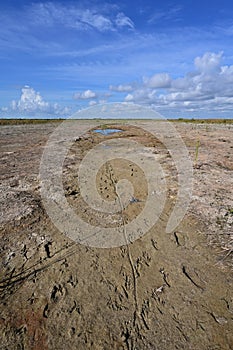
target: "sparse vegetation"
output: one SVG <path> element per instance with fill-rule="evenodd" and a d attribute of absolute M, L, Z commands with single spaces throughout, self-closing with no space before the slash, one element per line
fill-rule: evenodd
<path fill-rule="evenodd" d="M 193 119 L 183 118 L 180 118 L 176 119 L 169 119 L 169 121 L 174 122 L 183 122 L 187 123 L 204 124 L 233 124 L 233 119 L 201 119 L 197 119 L 191 118 Z"/>
<path fill-rule="evenodd" d="M 34 118 L 36 119 L 30 118 L 3 118 L 1 119 L 0 120 L 0 126 L 3 125 L 14 125 L 31 124 L 54 123 L 62 122 L 63 121 L 67 119 L 62 118 L 57 119 L 41 118 Z M 191 118 L 193 119 L 183 118 L 178 118 L 174 119 L 168 119 L 168 121 L 173 122 L 181 122 L 199 124 L 233 124 L 233 119 L 197 119 Z M 105 129 L 109 127 L 109 123 L 118 122 L 125 124 L 124 123 L 131 120 L 131 119 L 124 118 L 126 119 L 104 119 L 98 118 L 100 119 L 93 119 L 94 121 L 99 122 L 108 122 L 101 125 L 99 126 L 103 129 Z M 141 118 L 143 119 L 134 119 L 134 121 L 151 121 L 151 119 L 147 119 Z M 154 121 L 163 121 L 163 119 L 154 119 Z M 81 120 L 85 120 L 87 119 L 83 119 Z M 73 120 L 75 119 L 70 119 Z"/>
<path fill-rule="evenodd" d="M 17 118 L 8 118 L 6 119 L 0 119 L 0 126 L 5 125 L 14 125 L 31 124 L 35 124 L 52 123 L 58 123 L 63 121 L 65 119 L 59 118 L 61 119 L 35 119 Z"/>

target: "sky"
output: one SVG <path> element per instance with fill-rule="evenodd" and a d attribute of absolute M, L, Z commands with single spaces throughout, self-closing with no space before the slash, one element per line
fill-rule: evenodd
<path fill-rule="evenodd" d="M 152 108 L 168 118 L 233 118 L 233 2 L 229 0 L 195 1 L 188 0 L 168 1 L 164 0 L 104 1 L 43 1 L 9 0 L 0 2 L 0 74 L 0 117 L 36 117 L 55 118 L 66 117 L 83 108 L 109 102 L 120 102 L 135 103 Z"/>

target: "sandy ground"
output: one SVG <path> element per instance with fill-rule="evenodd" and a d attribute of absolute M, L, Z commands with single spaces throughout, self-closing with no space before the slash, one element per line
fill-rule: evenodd
<path fill-rule="evenodd" d="M 166 234 L 166 225 L 177 197 L 177 172 L 170 155 L 162 144 L 152 135 L 137 127 L 117 123 L 123 132 L 108 137 L 90 132 L 76 139 L 66 157 L 63 168 L 63 183 L 66 199 L 80 217 L 92 225 L 122 229 L 139 215 L 147 198 L 147 184 L 142 170 L 134 163 L 121 159 L 106 162 L 97 173 L 97 189 L 104 200 L 111 201 L 116 197 L 115 183 L 123 178 L 129 180 L 134 186 L 134 200 L 124 209 L 112 215 L 90 209 L 81 196 L 77 175 L 79 165 L 87 152 L 104 140 L 124 138 L 140 142 L 147 148 L 149 154 L 157 156 L 163 168 L 168 188 L 165 206 L 159 220 L 140 238 L 130 244 L 108 249 L 90 247 L 75 242 L 57 229 L 48 216 L 41 200 L 39 174 L 40 161 L 46 142 L 57 125 L 52 124 L 5 126 L 0 127 L 1 170 L 0 174 L 1 206 L 0 227 L 1 231 L 0 310 L 0 349 L 27 349 L 40 350 L 86 349 L 103 350 L 114 349 L 141 350 L 148 349 L 171 350 L 175 349 L 216 350 L 229 350 L 233 348 L 233 284 L 232 265 L 233 237 L 232 233 L 233 219 L 233 127 L 228 125 L 174 123 L 189 151 L 194 167 L 194 187 L 190 206 L 183 220 L 174 231 Z"/>

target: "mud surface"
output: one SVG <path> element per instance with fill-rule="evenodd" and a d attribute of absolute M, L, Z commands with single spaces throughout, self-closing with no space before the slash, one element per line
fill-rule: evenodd
<path fill-rule="evenodd" d="M 136 218 L 143 209 L 148 190 L 143 171 L 136 165 L 122 159 L 108 162 L 101 167 L 97 176 L 97 188 L 103 199 L 111 201 L 116 195 L 114 184 L 121 179 L 127 178 L 134 186 L 134 195 L 130 204 L 122 211 L 112 215 L 99 212 L 90 208 L 81 196 L 77 176 L 79 165 L 87 151 L 104 140 L 116 138 L 129 138 L 143 144 L 151 155 L 157 156 L 164 171 L 168 187 L 166 203 L 160 218 L 147 234 L 130 244 L 110 249 L 92 248 L 72 241 L 55 227 L 44 209 L 40 194 L 39 169 L 41 157 L 47 140 L 55 128 L 55 124 L 3 126 L 0 129 L 1 168 L 0 173 L 1 208 L 0 225 L 1 232 L 0 309 L 0 349 L 10 350 L 16 349 L 51 350 L 75 349 L 170 350 L 178 349 L 213 350 L 229 350 L 233 348 L 233 285 L 232 264 L 233 238 L 232 234 L 233 218 L 233 127 L 225 125 L 193 124 L 178 123 L 174 124 L 181 135 L 189 151 L 194 167 L 194 187 L 191 204 L 184 219 L 175 230 L 169 234 L 164 231 L 177 196 L 177 172 L 169 152 L 154 136 L 138 128 L 124 124 L 111 124 L 110 127 L 124 130 L 119 133 L 107 136 L 90 132 L 76 139 L 67 155 L 63 168 L 63 183 L 66 199 L 80 217 L 93 225 L 105 227 L 122 227 Z"/>

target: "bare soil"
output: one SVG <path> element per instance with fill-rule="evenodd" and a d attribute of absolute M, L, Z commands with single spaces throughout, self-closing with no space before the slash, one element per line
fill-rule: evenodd
<path fill-rule="evenodd" d="M 56 127 L 56 123 L 28 125 L 0 126 L 0 148 L 1 152 L 0 189 L 1 193 L 0 240 L 1 265 L 0 276 L 0 349 L 10 350 L 21 349 L 44 350 L 83 349 L 104 350 L 112 349 L 133 350 L 172 350 L 177 349 L 208 350 L 233 350 L 233 277 L 232 273 L 233 253 L 233 126 L 221 124 L 200 124 L 174 123 L 189 151 L 194 167 L 194 185 L 192 201 L 185 217 L 176 230 L 169 234 L 165 232 L 167 222 L 177 196 L 177 172 L 168 151 L 155 137 L 139 128 L 126 124 L 112 123 L 111 127 L 121 128 L 123 132 L 107 136 L 96 134 L 91 131 L 76 140 L 67 155 L 63 169 L 63 182 L 66 198 L 80 217 L 94 225 L 121 227 L 136 218 L 142 209 L 147 196 L 147 188 L 143 173 L 137 165 L 121 160 L 110 161 L 100 168 L 97 178 L 97 187 L 100 194 L 105 200 L 112 200 L 115 195 L 114 183 L 124 177 L 134 184 L 134 201 L 123 211 L 112 216 L 91 210 L 80 195 L 77 173 L 79 165 L 88 150 L 104 140 L 115 138 L 129 138 L 140 142 L 153 154 L 158 154 L 168 182 L 168 194 L 164 210 L 158 222 L 141 238 L 128 245 L 110 249 L 92 248 L 72 241 L 55 227 L 44 209 L 40 195 L 39 169 L 41 157 L 48 138 Z"/>

